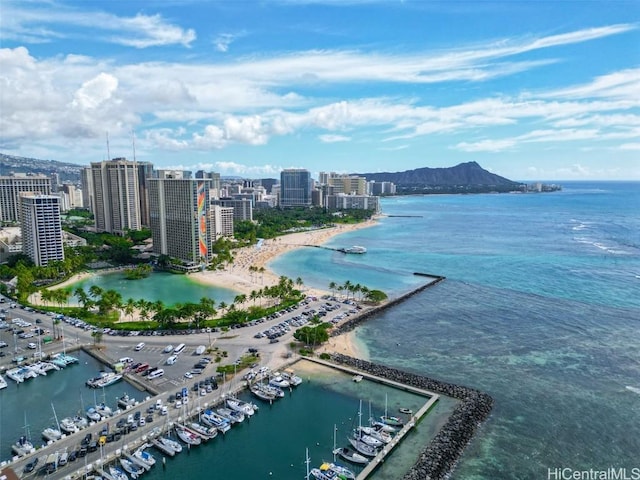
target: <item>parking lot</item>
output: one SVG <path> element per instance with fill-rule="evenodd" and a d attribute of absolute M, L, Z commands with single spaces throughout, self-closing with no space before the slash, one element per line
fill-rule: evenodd
<path fill-rule="evenodd" d="M 178 330 L 157 330 L 129 331 L 102 329 L 103 335 L 101 342 L 103 353 L 115 363 L 120 359 L 126 359 L 124 367 L 143 382 L 150 382 L 158 389 L 168 391 L 177 386 L 191 385 L 200 378 L 215 376 L 216 365 L 228 365 L 239 364 L 241 358 L 250 354 L 257 354 L 256 366 L 277 366 L 286 358 L 297 354 L 289 347 L 296 329 L 307 324 L 316 315 L 323 321 L 337 323 L 357 313 L 362 308 L 353 301 L 341 301 L 334 297 L 326 296 L 322 298 L 309 297 L 295 306 L 289 307 L 271 315 L 223 330 L 213 328 Z M 60 322 L 55 331 L 64 340 L 53 340 L 54 316 L 15 305 L 12 309 L 6 300 L 0 307 L 5 318 L 0 321 L 0 365 L 10 367 L 12 360 L 27 361 L 75 346 L 95 344 L 91 334 L 98 328 L 73 317 L 57 317 Z M 182 344 L 181 352 L 173 351 Z"/>

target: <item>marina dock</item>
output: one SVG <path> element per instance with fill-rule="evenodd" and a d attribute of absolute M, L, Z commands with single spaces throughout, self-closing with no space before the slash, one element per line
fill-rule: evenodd
<path fill-rule="evenodd" d="M 385 459 L 401 442 L 404 437 L 429 411 L 438 401 L 441 396 L 437 393 L 404 384 L 382 377 L 377 376 L 348 367 L 319 359 L 310 357 L 305 359 L 343 372 L 353 376 L 360 376 L 364 379 L 414 393 L 429 398 L 426 402 L 393 437 L 391 441 L 383 447 L 380 451 L 365 467 L 357 476 L 357 480 L 364 480 L 368 478 Z"/>

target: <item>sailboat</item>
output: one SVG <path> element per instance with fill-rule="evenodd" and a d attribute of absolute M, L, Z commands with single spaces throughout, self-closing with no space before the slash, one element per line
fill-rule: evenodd
<path fill-rule="evenodd" d="M 357 452 L 346 447 L 336 447 L 336 436 L 337 428 L 334 424 L 334 444 L 332 452 L 334 456 L 334 464 L 337 455 L 348 461 L 352 463 L 359 464 L 366 464 L 370 461 L 366 457 L 362 455 Z"/>
<path fill-rule="evenodd" d="M 387 396 L 385 393 L 385 413 L 384 415 L 380 417 L 381 422 L 387 425 L 394 427 L 401 427 L 404 425 L 404 421 L 398 417 L 393 416 L 389 416 L 387 410 Z"/>
<path fill-rule="evenodd" d="M 31 453 L 35 451 L 35 448 L 30 439 L 28 424 L 27 425 L 26 411 L 24 417 L 25 424 L 24 426 L 25 434 L 19 437 L 19 438 L 12 446 L 12 450 L 15 454 L 19 456 L 23 456 Z"/>
<path fill-rule="evenodd" d="M 354 434 L 348 437 L 348 440 L 355 450 L 357 450 L 360 454 L 371 457 L 376 456 L 378 452 L 376 447 L 367 443 L 363 441 L 362 436 L 360 429 L 362 426 L 361 420 L 362 412 L 362 402 L 360 399 L 360 404 L 358 413 L 359 425 L 357 430 L 354 430 Z"/>
<path fill-rule="evenodd" d="M 57 428 L 51 427 L 45 428 L 42 433 L 43 438 L 49 441 L 56 441 L 62 439 L 62 434 L 55 410 L 53 404 L 51 404 L 53 412 L 56 425 Z"/>
<path fill-rule="evenodd" d="M 355 474 L 346 468 L 335 464 L 326 462 L 322 463 L 320 467 L 309 470 L 310 459 L 308 453 L 308 447 L 306 453 L 307 474 L 306 478 L 308 479 L 313 478 L 317 480 L 355 480 Z"/>

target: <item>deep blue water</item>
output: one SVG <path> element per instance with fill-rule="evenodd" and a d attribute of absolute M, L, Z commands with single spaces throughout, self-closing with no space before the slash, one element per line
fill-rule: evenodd
<path fill-rule="evenodd" d="M 336 237 L 333 246 L 364 245 L 369 251 L 363 256 L 345 255 L 313 249 L 294 251 L 271 264 L 278 274 L 302 277 L 306 284 L 326 288 L 329 282 L 348 280 L 397 295 L 422 281 L 410 274 L 416 270 L 447 276 L 447 280 L 359 327 L 357 333 L 373 361 L 482 389 L 497 400 L 492 415 L 468 450 L 453 477 L 460 479 L 520 479 L 547 478 L 547 468 L 595 469 L 636 467 L 640 446 L 640 395 L 627 387 L 640 388 L 640 182 L 566 183 L 562 192 L 541 194 L 463 195 L 388 198 L 382 201 L 384 214 L 418 215 L 422 218 L 383 218 L 377 226 Z"/>

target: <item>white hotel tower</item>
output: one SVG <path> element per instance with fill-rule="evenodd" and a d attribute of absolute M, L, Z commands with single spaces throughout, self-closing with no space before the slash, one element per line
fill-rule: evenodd
<path fill-rule="evenodd" d="M 21 193 L 20 198 L 21 228 L 23 248 L 23 253 L 30 257 L 37 266 L 46 266 L 51 260 L 64 260 L 63 238 L 60 213 L 60 200 L 58 196 L 29 193 Z"/>

